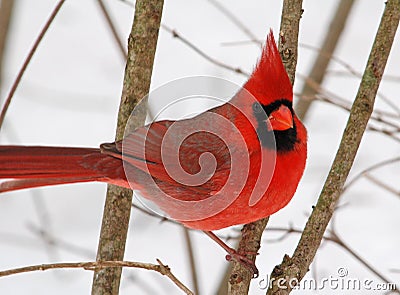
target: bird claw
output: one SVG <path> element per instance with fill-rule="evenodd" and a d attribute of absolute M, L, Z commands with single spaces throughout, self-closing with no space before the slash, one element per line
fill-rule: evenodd
<path fill-rule="evenodd" d="M 245 251 L 244 253 L 240 253 L 227 245 L 211 231 L 205 231 L 203 232 L 207 235 L 223 248 L 228 254 L 225 257 L 227 261 L 232 261 L 232 260 L 236 261 L 241 264 L 252 272 L 252 276 L 253 278 L 257 278 L 259 276 L 259 272 L 256 266 L 255 267 L 255 262 L 245 256 L 246 255 L 258 255 L 258 253 L 257 252 Z"/>
<path fill-rule="evenodd" d="M 259 276 L 259 272 L 255 264 L 255 262 L 245 256 L 245 254 L 238 253 L 236 250 L 232 249 L 232 251 L 230 251 L 230 253 L 225 256 L 226 260 L 230 262 L 231 261 L 233 260 L 236 261 L 241 264 L 252 272 L 252 278 L 256 278 Z M 258 255 L 258 253 L 247 253 L 249 254 L 253 254 Z"/>

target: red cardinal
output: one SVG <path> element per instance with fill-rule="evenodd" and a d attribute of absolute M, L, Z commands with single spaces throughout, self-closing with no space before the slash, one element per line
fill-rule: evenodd
<path fill-rule="evenodd" d="M 286 206 L 293 196 L 305 167 L 307 151 L 307 137 L 305 128 L 293 111 L 292 102 L 293 97 L 292 86 L 283 65 L 271 31 L 259 62 L 250 78 L 243 87 L 229 102 L 189 119 L 174 121 L 158 121 L 137 129 L 120 142 L 103 144 L 98 148 L 43 147 L 39 146 L 0 146 L 0 178 L 13 179 L 0 184 L 0 192 L 50 185 L 81 182 L 100 181 L 138 190 L 143 196 L 156 204 L 172 218 L 178 220 L 188 227 L 206 231 L 215 230 L 234 225 L 249 223 L 268 216 Z"/>

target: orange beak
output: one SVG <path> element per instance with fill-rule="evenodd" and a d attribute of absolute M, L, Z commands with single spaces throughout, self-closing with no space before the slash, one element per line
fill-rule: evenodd
<path fill-rule="evenodd" d="M 276 130 L 281 131 L 293 128 L 293 118 L 292 114 L 290 110 L 287 106 L 283 105 L 281 105 L 278 109 L 273 111 L 268 118 L 267 125 L 269 131 Z"/>

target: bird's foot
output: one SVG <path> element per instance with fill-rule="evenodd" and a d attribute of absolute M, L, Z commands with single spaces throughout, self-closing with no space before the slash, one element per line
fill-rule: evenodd
<path fill-rule="evenodd" d="M 226 260 L 230 262 L 232 260 L 236 261 L 241 264 L 252 272 L 252 276 L 253 278 L 257 278 L 259 276 L 259 272 L 255 264 L 255 262 L 247 257 L 246 254 L 257 255 L 258 255 L 258 253 L 252 252 L 240 253 L 235 250 L 235 249 L 229 248 L 231 249 L 226 251 L 229 253 L 225 256 Z"/>
<path fill-rule="evenodd" d="M 246 255 L 258 255 L 258 253 L 249 251 L 248 252 L 240 253 L 226 244 L 212 232 L 210 231 L 205 231 L 203 232 L 207 235 L 217 243 L 228 253 L 226 256 L 226 260 L 228 261 L 232 261 L 232 260 L 236 261 L 244 266 L 251 271 L 253 275 L 252 276 L 253 278 L 257 278 L 259 276 L 259 272 L 256 266 L 255 267 L 255 262 L 247 257 Z"/>

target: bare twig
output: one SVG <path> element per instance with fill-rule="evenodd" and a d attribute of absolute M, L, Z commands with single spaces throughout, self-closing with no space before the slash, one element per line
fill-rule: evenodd
<path fill-rule="evenodd" d="M 91 250 L 72 243 L 71 242 L 57 237 L 51 233 L 40 228 L 32 224 L 29 224 L 29 229 L 36 235 L 44 241 L 48 247 L 52 247 L 73 253 L 82 257 L 86 257 L 89 259 L 93 258 L 96 254 L 94 250 Z"/>
<path fill-rule="evenodd" d="M 304 100 L 320 100 L 318 101 L 326 102 L 350 112 L 351 108 L 350 103 L 346 100 L 328 91 L 322 89 L 322 87 L 316 83 L 311 79 L 298 74 L 298 76 L 304 79 L 306 83 L 318 93 L 311 96 L 299 96 Z M 388 136 L 396 141 L 400 141 L 400 140 L 396 135 L 400 130 L 400 126 L 389 119 L 390 118 L 395 119 L 399 119 L 399 115 L 384 111 L 377 109 L 376 108 L 371 115 L 370 119 L 378 123 L 385 124 L 393 129 L 379 128 L 375 127 L 369 124 L 368 126 L 368 130 L 378 132 Z"/>
<path fill-rule="evenodd" d="M 323 240 L 332 242 L 341 247 L 365 267 L 386 283 L 390 283 L 392 282 L 381 273 L 372 265 L 363 258 L 357 253 L 341 238 L 338 235 L 334 230 L 329 230 L 329 235 L 323 234 Z M 290 225 L 288 228 L 282 227 L 274 227 L 268 228 L 268 231 L 272 231 L 285 232 L 280 238 L 273 240 L 276 241 L 280 241 L 287 237 L 291 234 L 294 233 L 298 234 L 302 234 L 303 231 L 301 229 L 295 228 Z M 400 292 L 396 285 L 395 288 L 396 293 Z M 270 238 L 267 242 L 271 242 Z"/>
<path fill-rule="evenodd" d="M 354 76 L 354 74 L 346 71 L 340 70 L 328 70 L 327 72 L 331 75 L 336 75 L 341 77 Z M 386 75 L 381 79 L 388 82 L 399 83 L 400 81 L 400 76 L 387 74 L 388 75 L 384 74 Z M 361 74 L 355 70 L 356 76 L 361 76 Z"/>
<path fill-rule="evenodd" d="M 214 58 L 207 54 L 187 39 L 180 34 L 175 30 L 169 27 L 164 24 L 162 24 L 162 28 L 166 31 L 172 34 L 173 37 L 176 38 L 182 42 L 201 56 L 208 61 L 222 68 L 229 70 L 247 77 L 251 74 L 247 73 L 240 68 L 238 67 L 233 67 L 218 60 Z"/>
<path fill-rule="evenodd" d="M 123 58 L 125 61 L 127 58 L 127 54 L 125 46 L 119 36 L 113 21 L 103 1 L 104 0 L 97 0 L 98 3 L 105 19 L 110 29 L 114 39 Z"/>
<path fill-rule="evenodd" d="M 385 183 L 379 179 L 367 173 L 366 172 L 365 177 L 373 183 L 391 193 L 398 197 L 400 197 L 400 190 L 396 189 L 389 185 Z"/>
<path fill-rule="evenodd" d="M 134 3 L 127 0 L 118 0 L 121 2 L 131 7 L 134 7 Z"/>
<path fill-rule="evenodd" d="M 331 61 L 335 62 L 341 66 L 346 70 L 345 73 L 355 77 L 359 77 L 360 78 L 362 77 L 362 73 L 359 72 L 355 69 L 347 62 L 338 57 L 333 54 L 333 51 L 324 51 L 324 48 L 320 48 L 309 44 L 303 43 L 299 43 L 299 46 L 306 49 L 313 51 L 318 53 L 318 55 L 321 55 L 327 59 L 331 60 Z M 326 73 L 330 73 L 329 69 L 328 71 L 327 69 Z M 337 10 L 336 13 L 338 12 Z"/>
<path fill-rule="evenodd" d="M 328 66 L 330 61 L 330 56 L 334 52 L 339 39 L 344 28 L 354 2 L 354 0 L 341 0 L 332 19 L 329 27 L 325 36 L 321 50 L 315 60 L 312 68 L 308 76 L 318 84 L 322 84 Z M 299 100 L 296 106 L 296 113 L 300 119 L 305 119 L 309 108 L 313 100 Z M 314 89 L 310 88 L 306 82 L 301 91 L 303 95 L 307 96 L 315 94 Z"/>
<path fill-rule="evenodd" d="M 342 193 L 343 193 L 351 187 L 357 181 L 366 174 L 373 171 L 374 170 L 396 162 L 400 161 L 400 157 L 396 157 L 394 158 L 388 159 L 375 164 L 365 169 L 353 177 L 343 188 Z"/>
<path fill-rule="evenodd" d="M 167 222 L 172 224 L 181 225 L 180 223 L 174 220 L 160 215 L 152 211 L 142 207 L 134 203 L 132 203 L 132 207 L 149 216 L 156 218 L 160 220 L 160 222 Z"/>
<path fill-rule="evenodd" d="M 39 226 L 36 226 L 32 223 L 28 223 L 27 225 L 29 229 L 40 237 L 43 241 L 46 247 L 47 253 L 49 257 L 53 260 L 57 259 L 58 257 L 57 249 L 55 248 L 51 238 L 52 234 L 52 224 L 51 220 L 50 213 L 47 207 L 46 202 L 42 195 L 40 190 L 31 190 L 32 199 L 36 213 L 38 218 Z"/>
<path fill-rule="evenodd" d="M 312 80 L 308 79 L 307 83 L 320 92 L 310 99 L 316 99 L 321 101 L 330 103 L 334 105 L 342 108 L 350 112 L 351 108 L 351 103 L 345 99 L 333 93 L 326 90 L 323 90 L 320 86 L 315 84 Z M 374 111 L 371 115 L 371 119 L 377 122 L 382 123 L 394 128 L 400 128 L 400 126 L 390 121 L 389 122 L 389 118 L 398 120 L 400 118 L 399 115 L 393 113 L 378 109 L 374 109 Z M 311 97 L 302 97 L 305 99 L 309 99 Z"/>
<path fill-rule="evenodd" d="M 319 56 L 324 56 L 325 58 L 333 61 L 345 68 L 346 71 L 339 71 L 344 75 L 348 75 L 353 76 L 357 78 L 362 78 L 362 74 L 353 68 L 350 64 L 336 56 L 331 53 L 323 51 L 323 50 L 308 44 L 301 43 L 300 46 L 304 48 L 310 49 L 319 53 Z M 307 94 L 303 91 L 299 96 L 304 97 L 310 97 L 308 98 L 315 97 L 315 95 L 312 95 L 318 93 L 318 89 L 320 89 L 322 81 L 317 84 L 317 80 L 313 79 L 311 73 L 308 77 L 304 78 L 306 85 L 305 83 L 304 87 L 311 87 L 312 91 Z M 400 108 L 393 102 L 378 90 L 377 96 L 379 97 L 397 113 L 398 117 L 400 113 Z M 385 75 L 382 79 L 392 81 L 398 82 L 395 80 L 396 76 L 389 76 L 389 77 Z M 324 75 L 330 74 L 333 72 L 326 70 Z M 313 81 L 313 83 L 309 83 L 309 81 Z M 309 101 L 311 99 L 305 99 Z M 317 85 L 318 87 L 313 86 Z"/>
<path fill-rule="evenodd" d="M 387 284 L 391 283 L 391 281 L 378 271 L 370 264 L 352 249 L 337 235 L 335 231 L 330 231 L 330 236 L 331 234 L 330 240 L 341 246 L 344 249 L 350 254 L 358 261 L 362 264 L 369 270 Z M 400 295 L 400 291 L 396 285 L 394 291 Z"/>
<path fill-rule="evenodd" d="M 190 235 L 190 230 L 182 225 L 182 229 L 184 237 L 188 255 L 190 268 L 190 271 L 193 284 L 193 287 L 195 294 L 199 295 L 200 294 L 199 289 L 198 279 L 196 263 L 195 262 L 195 258 L 194 251 L 191 238 Z"/>
<path fill-rule="evenodd" d="M 133 111 L 140 101 L 147 95 L 149 91 L 154 59 L 156 48 L 163 6 L 163 0 L 137 0 L 135 6 L 135 12 L 134 19 L 128 43 L 128 53 L 127 64 L 125 70 L 124 82 L 119 111 L 116 135 L 115 139 L 120 140 L 123 138 L 126 125 Z M 104 210 L 98 249 L 96 260 L 123 260 L 128 229 L 132 202 L 132 191 L 109 184 Z M 92 294 L 118 294 L 122 269 L 120 268 L 108 268 L 95 271 L 93 281 Z M 145 109 L 145 104 L 141 104 L 140 110 L 136 114 L 135 119 L 129 121 L 130 127 L 134 128 L 144 124 L 146 114 Z"/>
<path fill-rule="evenodd" d="M 320 244 L 326 228 L 332 216 L 348 174 L 351 168 L 364 132 L 372 112 L 376 94 L 384 71 L 400 18 L 400 0 L 388 0 L 381 21 L 358 92 L 355 99 L 339 148 L 318 201 L 308 221 L 295 251 L 292 257 L 285 256 L 282 263 L 275 267 L 271 275 L 272 285 L 266 294 L 289 294 L 293 287 L 293 280 L 300 281 L 306 274 Z M 283 279 L 285 284 L 281 284 Z"/>
<path fill-rule="evenodd" d="M 395 134 L 399 132 L 396 130 L 390 130 L 382 128 L 377 128 L 373 126 L 369 125 L 367 126 L 367 130 L 377 132 L 388 136 L 392 139 L 400 143 L 400 138 Z"/>
<path fill-rule="evenodd" d="M 54 269 L 76 268 L 93 271 L 97 271 L 101 269 L 110 268 L 122 268 L 120 267 L 138 268 L 155 271 L 170 278 L 171 281 L 183 291 L 187 294 L 191 295 L 195 294 L 191 291 L 180 281 L 173 275 L 169 267 L 165 265 L 158 259 L 157 260 L 158 264 L 154 264 L 138 262 L 124 261 L 107 261 L 85 262 L 69 262 L 34 265 L 6 270 L 0 272 L 0 277 L 3 277 L 18 274 L 37 271 L 42 271 Z"/>
<path fill-rule="evenodd" d="M 8 94 L 0 114 L 0 129 L 1 129 L 5 116 L 11 102 L 13 96 L 32 58 L 44 36 L 61 8 L 65 1 L 66 0 L 60 0 L 55 7 L 52 12 L 41 31 L 36 39 L 25 60 L 21 68 L 18 73 L 16 78 Z"/>
<path fill-rule="evenodd" d="M 218 1 L 214 0 L 207 0 L 215 7 L 224 15 L 229 19 L 246 35 L 250 38 L 251 42 L 252 42 L 259 46 L 262 46 L 262 43 L 242 21 L 234 14 L 224 5 L 220 4 Z"/>
<path fill-rule="evenodd" d="M 168 266 L 162 264 L 162 263 L 158 258 L 157 261 L 159 263 L 160 267 L 160 273 L 167 276 L 168 277 L 182 290 L 187 294 L 190 295 L 194 295 L 194 293 L 189 289 L 173 275 Z"/>

